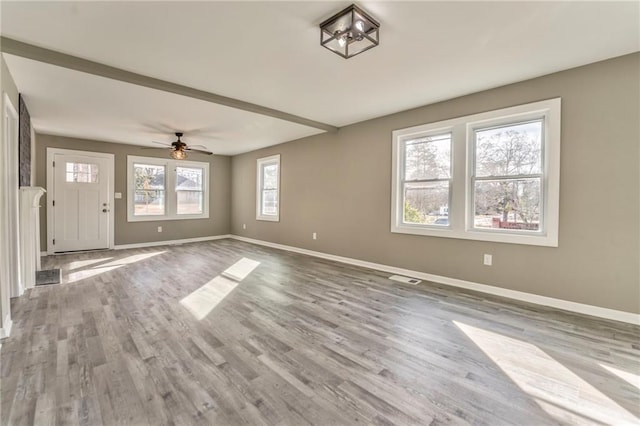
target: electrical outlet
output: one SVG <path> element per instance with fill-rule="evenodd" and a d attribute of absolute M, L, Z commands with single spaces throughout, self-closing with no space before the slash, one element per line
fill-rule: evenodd
<path fill-rule="evenodd" d="M 157 232 L 161 233 L 162 232 L 163 232 L 162 226 L 158 226 L 157 228 Z"/>
<path fill-rule="evenodd" d="M 241 225 L 243 226 L 243 229 L 246 229 L 246 224 Z"/>
<path fill-rule="evenodd" d="M 484 254 L 484 265 L 489 266 L 493 265 L 492 264 L 492 255 L 490 254 Z"/>
<path fill-rule="evenodd" d="M 315 232 L 312 233 L 312 238 L 313 240 L 317 240 L 317 233 Z"/>

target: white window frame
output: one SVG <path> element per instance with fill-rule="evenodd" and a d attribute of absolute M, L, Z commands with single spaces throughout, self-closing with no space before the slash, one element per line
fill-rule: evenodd
<path fill-rule="evenodd" d="M 393 131 L 392 174 L 391 232 L 420 235 L 530 245 L 557 247 L 558 241 L 560 168 L 561 110 L 561 98 L 547 100 L 491 111 Z M 473 180 L 474 164 L 474 129 L 522 122 L 543 118 L 544 130 L 542 153 L 543 157 L 543 169 L 540 231 L 497 230 L 474 228 L 473 212 L 474 192 Z M 420 137 L 446 132 L 451 131 L 453 140 L 452 145 L 452 179 L 450 187 L 449 227 L 412 224 L 403 223 L 403 205 L 402 178 L 404 174 L 404 142 Z"/>
<path fill-rule="evenodd" d="M 127 222 L 156 221 L 175 220 L 204 219 L 209 218 L 209 200 L 210 192 L 209 188 L 210 164 L 207 162 L 201 162 L 185 160 L 177 160 L 154 157 L 148 157 L 134 156 L 128 155 L 127 160 Z M 135 215 L 135 197 L 134 164 L 142 163 L 152 165 L 165 167 L 165 211 L 164 215 Z M 200 214 L 177 214 L 177 193 L 176 188 L 177 174 L 176 167 L 199 168 L 203 169 L 203 212 Z"/>
<path fill-rule="evenodd" d="M 280 175 L 281 171 L 280 162 L 280 154 L 279 154 L 257 159 L 256 202 L 256 220 L 279 222 L 280 200 Z M 278 170 L 277 177 L 277 185 L 276 189 L 277 193 L 276 200 L 277 198 L 277 212 L 275 215 L 263 214 L 262 209 L 263 181 L 264 176 L 262 172 L 264 167 L 273 164 L 277 165 Z"/>

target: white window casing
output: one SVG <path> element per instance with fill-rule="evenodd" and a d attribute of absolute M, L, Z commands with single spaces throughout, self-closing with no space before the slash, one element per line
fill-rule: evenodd
<path fill-rule="evenodd" d="M 279 222 L 280 194 L 280 154 L 257 159 L 256 204 L 256 220 Z"/>
<path fill-rule="evenodd" d="M 129 222 L 195 219 L 202 219 L 209 218 L 209 198 L 210 194 L 209 180 L 210 164 L 206 162 L 167 159 L 154 157 L 127 156 L 127 218 Z M 156 168 L 164 168 L 164 186 L 155 185 L 147 189 L 136 188 L 135 175 L 135 169 L 141 165 L 147 165 Z M 136 209 L 136 197 L 141 197 L 141 193 L 147 192 L 164 193 L 164 209 L 160 208 L 160 202 L 156 203 L 155 213 L 148 213 L 154 210 L 146 208 L 146 212 L 140 209 Z M 185 202 L 180 203 L 179 198 L 180 194 L 187 195 L 186 199 L 197 198 L 199 206 L 195 209 L 185 208 Z M 189 173 L 194 174 L 195 183 L 188 185 L 184 185 L 185 177 Z M 177 169 L 181 169 L 180 175 Z"/>
<path fill-rule="evenodd" d="M 557 98 L 452 119 L 393 131 L 392 178 L 391 232 L 452 238 L 558 247 L 558 239 L 560 157 L 560 145 L 561 127 L 560 123 L 561 99 Z M 440 213 L 446 216 L 438 218 L 440 225 L 436 226 L 432 217 L 424 223 L 408 223 L 404 220 L 405 204 L 405 151 L 407 142 L 449 132 L 452 136 L 449 204 L 446 209 L 441 206 Z M 538 121 L 542 123 L 540 148 L 541 166 L 539 171 L 505 176 L 475 176 L 476 162 L 474 155 L 476 148 L 476 133 L 494 128 L 513 127 Z M 501 222 L 498 228 L 476 226 L 474 221 L 476 182 L 486 181 L 503 182 L 514 180 L 535 182 L 538 178 L 540 183 L 540 197 L 538 201 L 537 222 L 528 229 L 511 229 L 501 228 L 508 222 Z M 437 211 L 422 214 L 437 214 Z"/>

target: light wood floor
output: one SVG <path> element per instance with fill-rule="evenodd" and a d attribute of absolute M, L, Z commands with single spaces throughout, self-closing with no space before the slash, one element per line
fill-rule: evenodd
<path fill-rule="evenodd" d="M 453 424 L 520 425 L 567 424 L 638 424 L 640 413 L 640 328 L 462 291 L 430 283 L 410 287 L 387 279 L 387 274 L 229 240 L 175 246 L 46 257 L 43 267 L 62 267 L 64 284 L 34 289 L 13 302 L 14 329 L 1 348 L 1 425 L 60 424 L 104 425 L 119 424 L 144 425 L 182 424 L 259 425 Z"/>

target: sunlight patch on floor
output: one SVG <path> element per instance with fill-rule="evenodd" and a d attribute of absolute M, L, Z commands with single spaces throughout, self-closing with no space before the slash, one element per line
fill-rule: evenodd
<path fill-rule="evenodd" d="M 89 269 L 77 271 L 67 275 L 66 279 L 62 279 L 64 283 L 72 283 L 80 281 L 84 279 L 99 275 L 118 268 L 123 265 L 116 265 L 114 266 L 101 266 Z"/>
<path fill-rule="evenodd" d="M 640 375 L 624 371 L 608 365 L 602 364 L 598 364 L 603 368 L 613 374 L 626 381 L 636 388 L 640 389 Z"/>
<path fill-rule="evenodd" d="M 113 259 L 113 257 L 107 257 L 105 258 L 95 259 L 81 260 L 77 261 L 73 261 L 69 263 L 68 268 L 69 271 L 81 268 Z"/>
<path fill-rule="evenodd" d="M 199 320 L 205 318 L 238 284 L 238 282 L 221 276 L 217 276 L 181 300 L 180 303 L 192 314 Z"/>
<path fill-rule="evenodd" d="M 250 259 L 242 258 L 219 275 L 214 278 L 182 299 L 180 302 L 191 314 L 199 320 L 204 318 L 235 289 L 237 285 L 253 271 L 260 263 Z"/>
<path fill-rule="evenodd" d="M 241 281 L 253 271 L 260 263 L 260 262 L 245 258 L 243 258 L 225 270 L 221 275 L 227 277 L 236 281 Z"/>
<path fill-rule="evenodd" d="M 72 283 L 107 272 L 108 272 L 126 265 L 134 263 L 162 254 L 166 253 L 166 251 L 157 251 L 159 252 L 145 253 L 130 256 L 115 260 L 89 269 L 77 271 L 69 274 L 63 281 L 65 283 Z M 102 261 L 112 259 L 112 258 L 100 259 Z"/>
<path fill-rule="evenodd" d="M 122 266 L 138 262 L 159 255 L 166 253 L 166 249 L 165 251 L 161 251 L 148 253 L 143 253 L 130 256 L 114 260 L 111 262 L 101 265 L 101 267 L 118 266 Z"/>
<path fill-rule="evenodd" d="M 582 424 L 586 422 L 601 422 L 607 424 L 638 424 L 639 419 L 536 346 L 526 342 L 454 321 L 455 325 L 469 337 L 516 385 L 533 398 L 540 407 L 560 422 L 572 424 Z"/>

